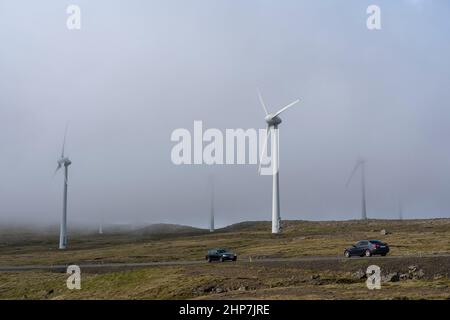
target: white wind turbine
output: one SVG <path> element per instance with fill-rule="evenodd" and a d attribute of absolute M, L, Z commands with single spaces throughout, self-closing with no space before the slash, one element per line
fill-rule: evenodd
<path fill-rule="evenodd" d="M 350 183 L 355 173 L 360 166 L 361 170 L 361 206 L 362 214 L 361 219 L 363 220 L 367 220 L 366 201 L 366 192 L 365 171 L 365 167 L 366 161 L 363 159 L 359 159 L 356 163 L 356 164 L 347 181 L 346 186 L 347 188 Z"/>
<path fill-rule="evenodd" d="M 210 232 L 214 232 L 215 228 L 214 221 L 214 200 L 215 195 L 214 184 L 214 179 L 211 175 L 210 180 L 211 193 L 210 196 L 211 196 L 210 203 Z"/>
<path fill-rule="evenodd" d="M 399 200 L 398 205 L 399 216 L 399 220 L 403 220 L 403 204 L 401 200 Z"/>
<path fill-rule="evenodd" d="M 98 234 L 102 235 L 103 233 L 103 216 L 101 216 L 100 224 L 99 225 Z"/>
<path fill-rule="evenodd" d="M 66 127 L 63 142 L 61 157 L 57 162 L 57 167 L 55 173 L 56 174 L 58 170 L 64 166 L 64 181 L 63 204 L 63 211 L 60 229 L 59 249 L 66 249 L 67 245 L 67 198 L 68 176 L 68 166 L 72 163 L 69 158 L 64 156 L 66 136 L 67 134 L 67 125 Z"/>
<path fill-rule="evenodd" d="M 279 116 L 280 114 L 299 102 L 299 99 L 289 104 L 273 114 L 268 112 L 265 104 L 260 92 L 258 91 L 259 99 L 265 113 L 265 120 L 267 124 L 266 138 L 264 144 L 260 159 L 259 168 L 259 173 L 261 174 L 262 159 L 266 152 L 269 136 L 272 135 L 271 146 L 271 162 L 273 181 L 272 204 L 272 233 L 275 234 L 280 233 L 280 220 L 281 222 L 280 209 L 279 184 L 279 132 L 278 127 L 282 122 Z"/>

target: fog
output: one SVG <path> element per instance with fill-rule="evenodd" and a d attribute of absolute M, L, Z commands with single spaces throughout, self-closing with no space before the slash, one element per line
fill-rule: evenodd
<path fill-rule="evenodd" d="M 176 223 L 207 227 L 209 215 L 208 176 L 215 176 L 216 226 L 249 220 L 271 220 L 271 176 L 258 176 L 257 165 L 173 165 L 170 155 L 175 143 L 170 140 L 172 131 L 181 127 L 192 131 L 194 120 L 202 120 L 204 128 L 265 128 L 264 114 L 255 91 L 260 88 L 270 111 L 274 111 L 300 97 L 301 103 L 284 112 L 280 132 L 280 186 L 282 219 L 330 220 L 359 218 L 361 214 L 359 176 L 346 188 L 345 183 L 358 158 L 366 158 L 367 210 L 369 218 L 397 218 L 399 203 L 403 206 L 403 218 L 450 217 L 450 191 L 450 59 L 450 3 L 446 1 L 380 1 L 382 30 L 369 31 L 366 26 L 366 8 L 374 1 L 267 1 L 263 0 L 125 1 L 36 1 L 0 0 L 0 223 L 58 224 L 61 216 L 63 175 L 53 175 L 60 154 L 65 125 L 69 123 L 66 151 L 72 162 L 69 168 L 68 226 L 79 224 L 119 224 Z M 72 3 L 81 7 L 81 30 L 68 30 L 66 7 Z"/>

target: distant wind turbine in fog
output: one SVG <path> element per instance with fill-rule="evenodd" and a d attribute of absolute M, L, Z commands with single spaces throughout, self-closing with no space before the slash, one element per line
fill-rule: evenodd
<path fill-rule="evenodd" d="M 399 220 L 403 220 L 403 206 L 402 201 L 399 201 L 398 205 L 399 215 Z"/>
<path fill-rule="evenodd" d="M 215 228 L 214 221 L 214 199 L 215 194 L 214 185 L 214 178 L 212 175 L 210 178 L 210 192 L 211 190 L 210 198 L 211 196 L 210 203 L 210 232 L 214 232 Z"/>
<path fill-rule="evenodd" d="M 66 127 L 63 141 L 61 157 L 57 162 L 57 166 L 55 174 L 64 166 L 64 180 L 63 203 L 63 209 L 61 223 L 60 228 L 60 232 L 59 249 L 66 249 L 67 245 L 67 200 L 68 178 L 68 167 L 72 163 L 69 158 L 64 156 L 65 149 L 65 145 L 68 125 Z"/>
<path fill-rule="evenodd" d="M 347 181 L 346 186 L 347 188 L 350 183 L 358 168 L 361 168 L 361 211 L 362 209 L 361 218 L 362 220 L 366 220 L 367 218 L 366 203 L 366 195 L 365 174 L 365 167 L 366 161 L 362 159 L 359 159 L 356 164 Z"/>
<path fill-rule="evenodd" d="M 280 233 L 280 224 L 281 220 L 280 211 L 279 184 L 279 134 L 278 127 L 282 122 L 279 116 L 280 114 L 299 102 L 300 100 L 295 101 L 282 108 L 274 114 L 268 112 L 260 92 L 258 91 L 259 99 L 265 113 L 265 121 L 267 124 L 266 138 L 261 155 L 259 163 L 259 173 L 261 173 L 262 158 L 266 151 L 269 137 L 272 133 L 271 156 L 272 174 L 273 178 L 272 207 L 272 233 L 275 234 Z"/>
<path fill-rule="evenodd" d="M 103 234 L 103 216 L 102 216 L 100 221 L 98 233 L 101 234 Z"/>

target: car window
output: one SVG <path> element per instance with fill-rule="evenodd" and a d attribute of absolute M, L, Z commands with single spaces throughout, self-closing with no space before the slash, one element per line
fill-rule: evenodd
<path fill-rule="evenodd" d="M 358 241 L 360 242 L 356 243 L 356 246 L 359 247 L 363 245 L 363 243 L 362 245 L 363 241 Z"/>
<path fill-rule="evenodd" d="M 362 245 L 365 246 L 369 245 L 368 244 L 368 241 L 362 241 Z"/>
<path fill-rule="evenodd" d="M 382 244 L 382 242 L 377 240 L 371 240 L 370 242 L 373 244 Z"/>

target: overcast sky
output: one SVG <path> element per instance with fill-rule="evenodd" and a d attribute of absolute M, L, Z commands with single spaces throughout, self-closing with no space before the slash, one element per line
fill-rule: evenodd
<path fill-rule="evenodd" d="M 178 223 L 207 227 L 209 211 L 208 175 L 214 174 L 216 182 L 216 222 L 218 226 L 246 220 L 271 220 L 271 176 L 257 176 L 257 165 L 177 166 L 171 162 L 171 132 L 178 128 L 193 129 L 193 120 L 202 120 L 204 128 L 264 128 L 264 114 L 257 98 L 256 87 L 261 90 L 271 112 L 300 97 L 302 102 L 283 114 L 280 129 L 280 182 L 282 219 L 354 219 L 360 217 L 359 176 L 346 188 L 345 183 L 358 157 L 367 159 L 367 196 L 368 216 L 372 218 L 396 218 L 401 200 L 405 218 L 450 217 L 450 40 L 450 3 L 446 0 L 350 1 L 268 1 L 264 0 L 122 1 L 101 0 L 41 1 L 0 0 L 0 223 L 29 221 L 41 224 L 58 224 L 61 216 L 63 179 L 61 173 L 53 175 L 60 152 L 65 125 L 70 122 L 66 151 L 73 163 L 69 173 L 69 224 L 84 223 L 97 224 L 102 215 L 106 223 Z M 366 28 L 366 10 L 369 4 L 380 5 L 382 30 L 371 31 Z M 66 7 L 75 3 L 81 7 L 81 30 L 68 30 Z"/>

